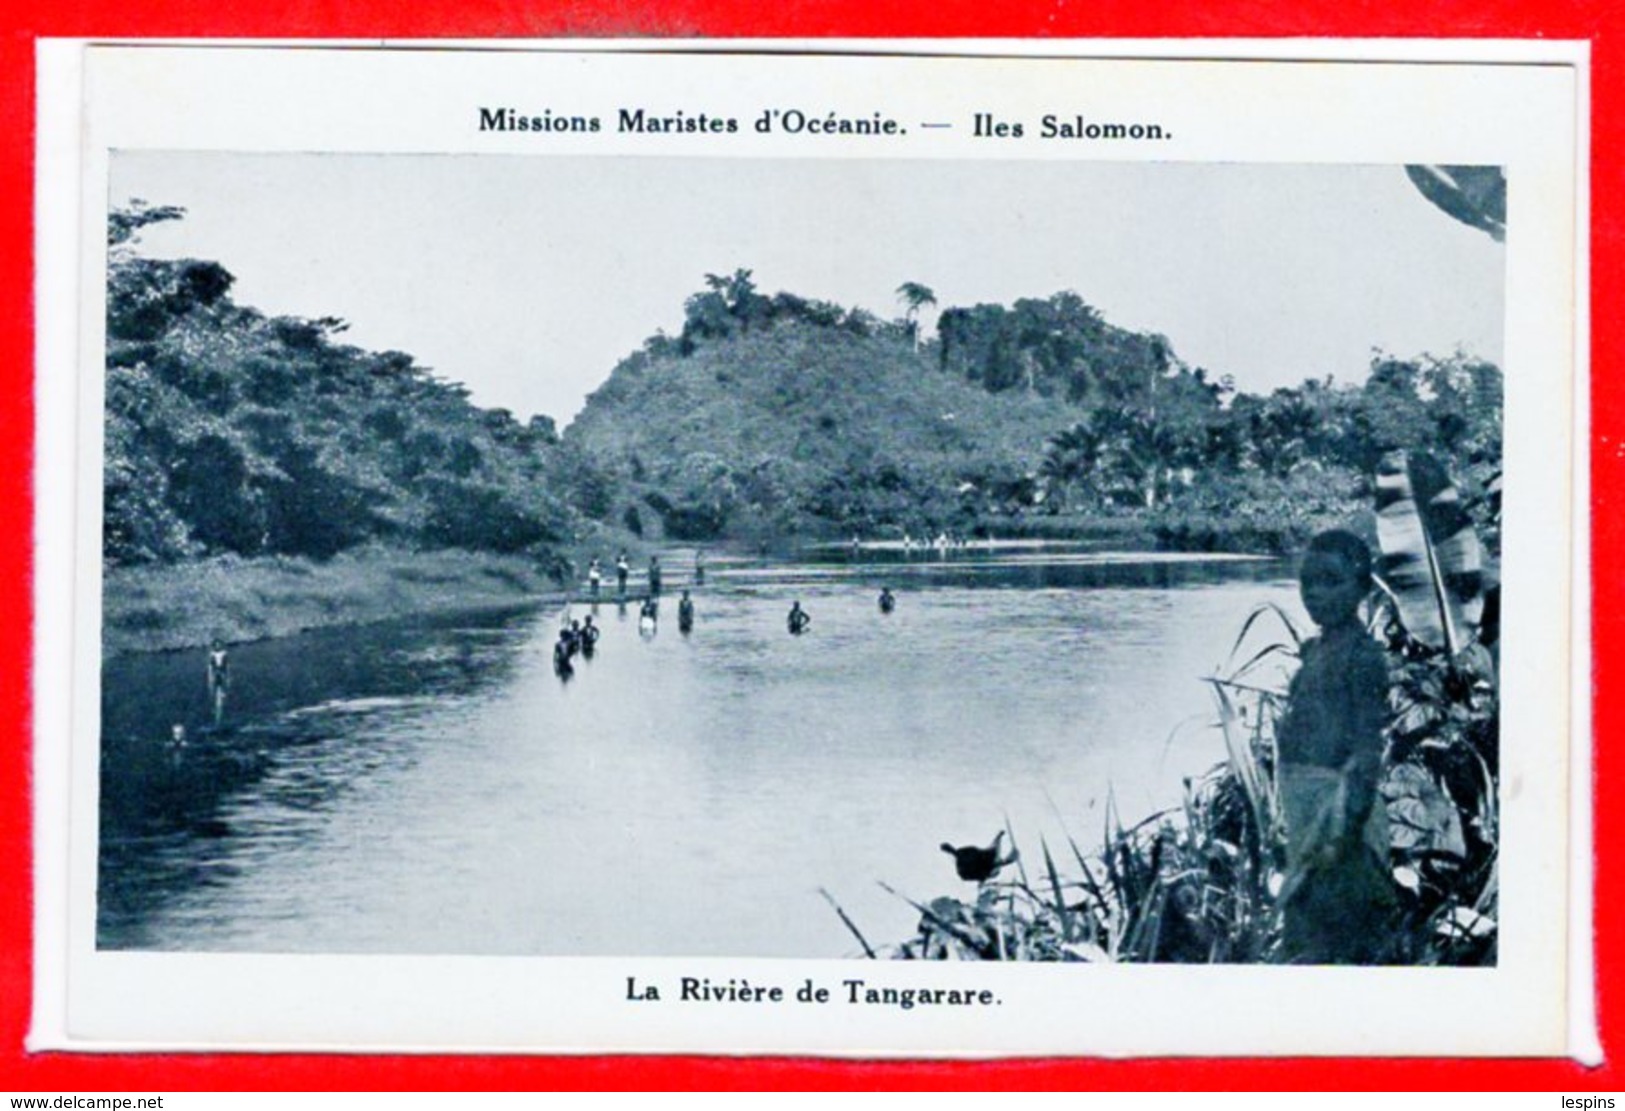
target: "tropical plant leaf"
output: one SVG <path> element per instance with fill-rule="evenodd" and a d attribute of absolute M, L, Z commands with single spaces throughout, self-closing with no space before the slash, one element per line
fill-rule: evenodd
<path fill-rule="evenodd" d="M 1486 232 L 1498 242 L 1504 241 L 1506 213 L 1506 184 L 1501 167 L 1484 166 L 1407 165 L 1406 171 L 1412 182 L 1425 197 L 1444 212 L 1465 224 Z"/>
<path fill-rule="evenodd" d="M 834 910 L 846 927 L 860 943 L 868 959 L 876 959 L 876 952 L 852 920 L 829 892 L 821 886 L 818 891 Z"/>
<path fill-rule="evenodd" d="M 988 954 L 992 939 L 987 934 L 987 930 L 976 921 L 973 912 L 959 901 L 946 897 L 938 897 L 928 906 L 900 893 L 884 882 L 878 882 L 881 888 L 894 896 L 903 900 L 922 915 L 922 928 L 926 927 L 963 947 L 979 959 Z M 950 946 L 949 953 L 955 952 Z"/>
<path fill-rule="evenodd" d="M 1060 949 L 1065 958 L 1070 960 L 1093 963 L 1112 963 L 1114 958 L 1105 950 L 1099 946 L 1088 942 L 1068 942 L 1061 945 Z"/>
<path fill-rule="evenodd" d="M 1247 674 L 1254 668 L 1270 657 L 1276 655 L 1283 655 L 1291 659 L 1297 659 L 1297 651 L 1282 644 L 1273 644 L 1264 647 L 1240 666 L 1234 669 L 1231 676 L 1232 685 L 1236 685 L 1233 681 Z"/>
<path fill-rule="evenodd" d="M 1012 862 L 1016 864 L 1021 886 L 1026 889 L 1030 889 L 1030 885 L 1024 865 L 1021 860 L 1020 853 L 1013 850 Z M 1004 828 L 1013 848 L 1018 843 L 1008 815 L 1004 814 Z"/>
<path fill-rule="evenodd" d="M 1484 561 L 1482 546 L 1456 491 L 1441 467 L 1427 453 L 1395 451 L 1387 453 L 1378 465 L 1376 503 L 1378 540 L 1382 552 L 1377 575 L 1394 601 L 1405 629 L 1419 642 L 1454 656 L 1475 636 L 1483 607 Z"/>
<path fill-rule="evenodd" d="M 1046 841 L 1041 838 L 1041 846 L 1048 876 L 1054 896 L 1054 908 L 1060 923 L 1063 940 L 1069 942 L 1074 939 L 1074 930 L 1071 911 L 1067 904 L 1062 884 Z"/>
<path fill-rule="evenodd" d="M 1430 854 L 1462 859 L 1466 854 L 1459 808 L 1444 791 L 1431 773 L 1417 764 L 1405 763 L 1397 766 L 1389 773 L 1381 789 L 1385 805 L 1393 847 L 1408 855 Z"/>
<path fill-rule="evenodd" d="M 1293 650 L 1301 648 L 1303 638 L 1283 608 L 1273 603 L 1263 603 L 1255 608 L 1245 620 L 1230 651 L 1230 659 L 1234 658 L 1256 623 L 1265 616 L 1275 616 L 1293 642 Z M 1284 647 L 1276 644 L 1270 648 Z"/>
<path fill-rule="evenodd" d="M 1267 842 L 1271 835 L 1270 807 L 1266 792 L 1263 773 L 1249 743 L 1241 730 L 1239 717 L 1223 683 L 1210 680 L 1219 705 L 1220 727 L 1232 770 L 1246 797 L 1261 842 Z"/>

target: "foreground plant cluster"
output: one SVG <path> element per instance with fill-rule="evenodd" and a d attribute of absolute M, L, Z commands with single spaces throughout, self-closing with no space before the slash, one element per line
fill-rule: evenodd
<path fill-rule="evenodd" d="M 1280 959 L 1280 893 L 1289 882 L 1282 811 L 1275 775 L 1274 736 L 1287 702 L 1286 676 L 1297 659 L 1305 637 L 1278 608 L 1256 610 L 1240 631 L 1224 674 L 1210 678 L 1227 760 L 1185 783 L 1182 803 L 1126 827 L 1109 799 L 1100 846 L 1086 851 L 1069 834 L 1063 851 L 1041 839 L 1036 855 L 1021 855 L 970 899 L 909 900 L 921 914 L 917 936 L 883 949 L 862 942 L 868 955 L 910 959 L 1251 963 Z M 1381 797 L 1391 832 L 1390 864 L 1397 907 L 1383 941 L 1381 963 L 1413 965 L 1492 965 L 1497 958 L 1498 762 L 1498 597 L 1494 576 L 1500 512 L 1497 481 L 1484 499 L 1466 505 L 1432 460 L 1393 452 L 1381 466 L 1401 496 L 1378 510 L 1379 581 L 1365 608 L 1368 629 L 1385 650 L 1390 680 Z"/>

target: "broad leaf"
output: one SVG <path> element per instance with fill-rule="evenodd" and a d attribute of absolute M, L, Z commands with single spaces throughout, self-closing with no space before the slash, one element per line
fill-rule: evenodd
<path fill-rule="evenodd" d="M 1501 167 L 1482 166 L 1409 165 L 1406 171 L 1411 180 L 1429 201 L 1454 218 L 1470 226 L 1486 232 L 1499 242 L 1504 240 L 1506 213 L 1506 185 Z"/>
<path fill-rule="evenodd" d="M 1430 772 L 1417 764 L 1405 763 L 1397 766 L 1388 774 L 1381 788 L 1389 826 L 1392 847 L 1408 855 L 1448 856 L 1459 860 L 1467 856 L 1459 809 Z"/>
<path fill-rule="evenodd" d="M 1482 547 L 1456 490 L 1438 464 L 1426 454 L 1395 451 L 1384 456 L 1378 467 L 1376 502 L 1378 540 L 1382 552 L 1377 574 L 1394 600 L 1405 628 L 1416 641 L 1456 656 L 1476 634 L 1483 607 L 1484 559 Z"/>

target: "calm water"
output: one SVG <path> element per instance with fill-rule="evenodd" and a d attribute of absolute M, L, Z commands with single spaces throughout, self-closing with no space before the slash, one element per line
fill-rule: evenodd
<path fill-rule="evenodd" d="M 1221 664 L 1248 613 L 1264 600 L 1297 607 L 1282 564 L 1030 552 L 884 564 L 848 561 L 766 566 L 712 562 L 691 636 L 677 632 L 675 590 L 688 578 L 674 553 L 657 634 L 640 636 L 635 607 L 599 606 L 600 651 L 562 683 L 550 667 L 558 608 L 327 632 L 234 649 L 232 698 L 221 730 L 208 730 L 202 651 L 119 658 L 105 667 L 98 942 L 102 947 L 198 950 L 477 954 L 846 956 L 857 946 L 818 892 L 826 887 L 874 941 L 910 937 L 918 914 L 876 885 L 878 879 L 917 899 L 968 893 L 938 843 L 986 842 L 1008 817 L 1030 861 L 1041 860 L 1039 837 L 1098 841 L 1109 786 L 1126 818 L 1177 798 L 1180 779 L 1223 758 L 1202 677 Z M 791 638 L 783 619 L 794 598 L 814 616 L 810 633 Z M 173 721 L 193 727 L 191 745 L 177 758 L 164 744 Z M 883 581 L 899 594 L 896 613 L 880 616 L 874 598 Z"/>

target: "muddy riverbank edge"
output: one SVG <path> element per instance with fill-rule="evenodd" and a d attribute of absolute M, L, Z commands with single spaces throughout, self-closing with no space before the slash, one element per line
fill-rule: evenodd
<path fill-rule="evenodd" d="M 564 591 L 541 567 L 523 557 L 452 550 L 417 552 L 377 546 L 347 552 L 323 562 L 287 557 L 244 558 L 225 556 L 181 564 L 113 569 L 103 583 L 103 655 L 108 656 L 203 646 L 215 638 L 229 644 L 283 636 L 317 628 L 365 624 L 420 615 L 562 601 Z"/>

